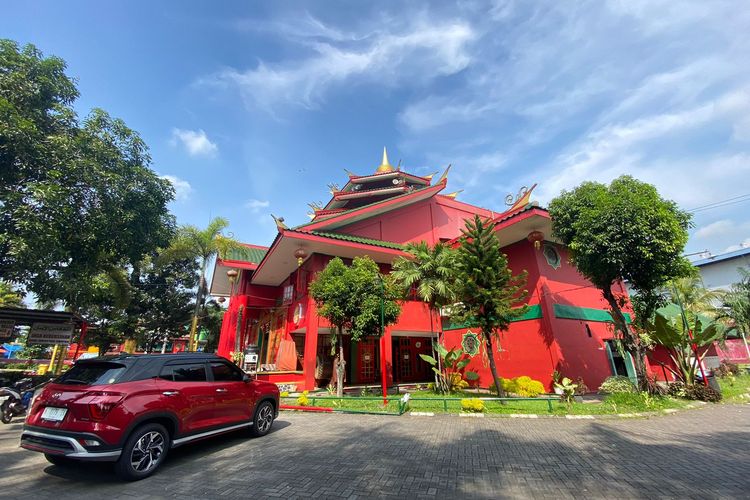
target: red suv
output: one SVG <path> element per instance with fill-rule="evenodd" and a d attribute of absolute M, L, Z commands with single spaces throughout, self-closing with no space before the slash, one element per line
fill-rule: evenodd
<path fill-rule="evenodd" d="M 254 436 L 262 436 L 268 433 L 279 411 L 279 390 L 275 384 L 252 380 L 231 362 L 212 354 L 191 353 L 159 355 L 126 355 L 80 360 L 67 372 L 46 386 L 33 401 L 21 437 L 21 447 L 43 453 L 50 463 L 59 465 L 88 460 L 116 462 L 116 471 L 121 478 L 128 480 L 142 479 L 152 474 L 165 459 L 169 449 L 196 440 L 244 427 Z"/>

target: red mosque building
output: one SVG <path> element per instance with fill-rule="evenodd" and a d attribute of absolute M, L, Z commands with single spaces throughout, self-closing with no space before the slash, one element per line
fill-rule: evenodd
<path fill-rule="evenodd" d="M 315 303 L 308 293 L 308 285 L 334 255 L 346 259 L 367 255 L 380 265 L 381 271 L 387 274 L 395 257 L 404 255 L 403 244 L 424 241 L 430 244 L 457 239 L 466 219 L 477 215 L 497 222 L 496 232 L 514 273 L 528 272 L 528 312 L 503 333 L 495 356 L 501 377 L 529 376 L 543 382 L 550 390 L 553 371 L 571 378 L 581 376 L 589 387 L 596 389 L 605 378 L 615 373 L 635 377 L 631 359 L 621 357 L 612 344 L 611 318 L 599 291 L 569 263 L 566 249 L 552 238 L 549 212 L 530 200 L 531 190 L 522 190 L 506 210 L 490 210 L 458 201 L 455 193 L 445 194 L 450 166 L 440 177 L 413 175 L 390 165 L 385 150 L 382 161 L 373 174 L 357 175 L 347 171 L 348 179 L 344 187 L 331 186 L 332 199 L 323 207 L 312 205 L 311 222 L 291 228 L 276 218 L 278 233 L 269 247 L 249 245 L 216 263 L 210 294 L 231 297 L 224 318 L 218 350 L 219 354 L 229 358 L 249 347 L 259 354 L 258 378 L 295 386 L 299 390 L 326 386 L 331 375 L 330 325 L 316 314 Z M 441 324 L 421 301 L 405 301 L 399 321 L 385 329 L 384 337 L 346 343 L 346 385 L 380 384 L 383 369 L 389 385 L 431 381 L 431 370 L 418 354 L 431 352 L 431 322 Z M 492 382 L 488 366 L 475 348 L 475 330 L 443 323 L 442 341 L 447 347 L 461 345 L 475 356 L 468 368 L 480 373 L 479 386 L 488 387 Z M 617 285 L 615 292 L 626 296 L 624 287 Z"/>

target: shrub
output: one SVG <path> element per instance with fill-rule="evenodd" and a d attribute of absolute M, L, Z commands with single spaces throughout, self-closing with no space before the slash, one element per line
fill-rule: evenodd
<path fill-rule="evenodd" d="M 483 413 L 486 409 L 484 402 L 478 398 L 465 398 L 461 400 L 461 410 L 465 412 L 478 413 Z"/>
<path fill-rule="evenodd" d="M 308 393 L 310 393 L 306 390 L 298 397 L 296 402 L 298 406 L 306 406 L 310 405 L 310 401 L 308 397 Z"/>
<path fill-rule="evenodd" d="M 522 376 L 512 379 L 505 379 L 501 378 L 502 387 L 506 393 L 515 394 L 522 397 L 535 397 L 545 392 L 545 389 L 543 385 L 540 381 L 534 380 L 527 376 Z M 490 387 L 490 391 L 496 394 L 497 390 L 494 384 Z"/>
<path fill-rule="evenodd" d="M 540 381 L 534 380 L 527 376 L 521 376 L 513 380 L 516 388 L 515 393 L 523 397 L 535 397 L 545 392 L 544 386 Z"/>
<path fill-rule="evenodd" d="M 740 371 L 739 367 L 737 364 L 724 360 L 720 364 L 718 368 L 713 371 L 716 376 L 722 377 L 734 376 L 739 375 Z"/>
<path fill-rule="evenodd" d="M 568 378 L 564 377 L 560 382 L 555 384 L 555 388 L 560 390 L 561 392 L 560 398 L 562 402 L 564 402 L 569 405 L 573 402 L 577 385 Z"/>
<path fill-rule="evenodd" d="M 632 393 L 636 393 L 636 388 L 629 378 L 622 376 L 610 376 L 599 386 L 599 392 L 609 394 Z"/>
<path fill-rule="evenodd" d="M 721 394 L 710 386 L 706 386 L 701 383 L 697 383 L 693 385 L 685 387 L 685 396 L 687 399 L 704 401 L 709 402 L 719 402 L 722 398 Z"/>

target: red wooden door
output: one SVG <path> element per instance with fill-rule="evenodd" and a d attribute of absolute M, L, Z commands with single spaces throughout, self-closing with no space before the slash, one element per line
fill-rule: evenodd
<path fill-rule="evenodd" d="M 395 376 L 397 382 L 420 382 L 432 380 L 432 373 L 429 364 L 420 358 L 419 354 L 431 354 L 431 350 L 430 339 L 415 337 L 395 337 L 393 347 L 395 366 Z"/>
<path fill-rule="evenodd" d="M 362 383 L 366 384 L 378 381 L 379 359 L 378 338 L 368 338 L 358 342 L 357 346 L 358 350 L 358 383 Z"/>

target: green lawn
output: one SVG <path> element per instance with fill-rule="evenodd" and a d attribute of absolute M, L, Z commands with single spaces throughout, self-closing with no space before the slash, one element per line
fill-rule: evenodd
<path fill-rule="evenodd" d="M 735 402 L 748 401 L 740 396 L 750 392 L 750 375 L 745 375 L 735 376 L 734 379 L 726 378 L 718 378 L 722 392 L 723 400 L 726 402 Z"/>
<path fill-rule="evenodd" d="M 689 402 L 667 397 L 645 398 L 637 394 L 620 394 L 607 397 L 602 403 L 574 403 L 569 406 L 556 399 L 552 402 L 552 410 L 550 414 L 547 399 L 530 400 L 486 401 L 486 414 L 542 414 L 565 415 L 597 414 L 595 415 L 657 411 L 672 408 L 676 409 L 684 407 Z M 334 398 L 328 395 L 315 398 L 313 395 L 309 395 L 309 404 L 313 406 L 346 410 L 398 413 L 398 401 L 394 396 L 385 407 L 381 399 L 365 399 L 353 397 Z M 461 412 L 461 399 L 443 399 L 442 395 L 427 391 L 410 393 L 409 411 L 415 412 L 454 413 Z M 452 394 L 447 398 L 474 398 L 477 394 L 465 393 L 463 394 Z M 282 398 L 284 404 L 293 405 L 297 404 L 297 397 Z"/>

